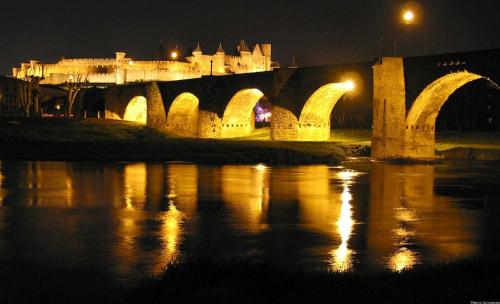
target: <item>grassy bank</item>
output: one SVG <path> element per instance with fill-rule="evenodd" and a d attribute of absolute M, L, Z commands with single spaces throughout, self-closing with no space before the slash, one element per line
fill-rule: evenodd
<path fill-rule="evenodd" d="M 500 299 L 500 277 L 498 273 L 500 269 L 500 262 L 496 260 L 471 259 L 454 263 L 429 266 L 421 266 L 399 273 L 389 272 L 359 273 L 309 272 L 284 269 L 267 264 L 248 260 L 216 261 L 212 259 L 191 259 L 175 263 L 158 276 L 145 279 L 140 283 L 130 287 L 105 288 L 88 292 L 62 290 L 58 290 L 56 285 L 45 289 L 46 283 L 27 280 L 22 286 L 7 283 L 0 286 L 0 302 L 5 303 L 194 303 L 367 303 L 470 303 L 470 301 L 495 301 Z M 68 282 L 74 280 L 69 273 Z"/>
<path fill-rule="evenodd" d="M 112 160 L 135 161 L 185 161 L 203 163 L 249 163 L 286 164 L 317 163 L 336 164 L 344 158 L 344 151 L 332 143 L 317 143 L 279 142 L 252 140 L 248 141 L 234 140 L 189 139 L 172 137 L 154 129 L 128 122 L 104 120 L 85 120 L 79 121 L 59 119 L 50 120 L 1 119 L 0 124 L 0 159 L 30 160 Z"/>

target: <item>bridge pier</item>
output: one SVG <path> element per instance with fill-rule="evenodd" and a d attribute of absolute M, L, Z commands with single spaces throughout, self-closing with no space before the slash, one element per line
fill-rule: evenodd
<path fill-rule="evenodd" d="M 397 57 L 383 57 L 380 62 L 374 65 L 373 70 L 374 87 L 373 96 L 373 118 L 372 151 L 372 157 L 381 159 L 392 158 L 405 157 L 405 124 L 406 116 L 405 99 L 406 101 L 403 58 Z"/>

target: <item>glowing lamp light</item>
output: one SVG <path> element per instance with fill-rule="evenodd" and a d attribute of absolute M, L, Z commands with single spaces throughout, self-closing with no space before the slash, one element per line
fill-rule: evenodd
<path fill-rule="evenodd" d="M 128 63 L 130 66 L 134 65 L 134 63 L 131 59 Z"/>
<path fill-rule="evenodd" d="M 174 60 L 178 58 L 178 52 L 176 51 L 172 51 L 170 55 L 173 60 L 174 58 Z"/>
<path fill-rule="evenodd" d="M 414 11 L 408 10 L 403 13 L 403 21 L 408 24 L 412 23 L 414 21 L 415 17 Z"/>
<path fill-rule="evenodd" d="M 355 88 L 355 84 L 352 80 L 348 80 L 343 83 L 344 86 L 347 91 L 353 91 Z"/>
<path fill-rule="evenodd" d="M 264 164 L 260 163 L 261 164 L 257 164 L 255 167 L 256 170 L 262 172 L 266 170 L 267 168 L 268 167 Z"/>

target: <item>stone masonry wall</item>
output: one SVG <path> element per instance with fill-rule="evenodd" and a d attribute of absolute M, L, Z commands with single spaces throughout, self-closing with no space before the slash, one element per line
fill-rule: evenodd
<path fill-rule="evenodd" d="M 373 125 L 372 148 L 372 157 L 377 158 L 395 158 L 404 156 L 404 148 L 405 126 L 406 115 L 405 102 L 405 84 L 403 59 L 399 57 L 392 57 L 390 58 L 382 58 L 382 61 L 373 67 L 374 94 L 373 99 Z"/>

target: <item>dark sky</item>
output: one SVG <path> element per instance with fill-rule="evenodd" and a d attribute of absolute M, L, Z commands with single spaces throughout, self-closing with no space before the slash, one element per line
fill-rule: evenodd
<path fill-rule="evenodd" d="M 417 1 L 423 11 L 418 24 L 408 27 L 398 22 L 398 14 L 405 1 L 385 0 L 287 0 L 248 0 L 244 1 L 236 0 L 189 1 L 185 0 L 112 0 L 88 1 L 56 0 L 31 2 L 14 0 L 3 3 L 0 15 L 1 34 L 0 55 L 0 74 L 10 74 L 12 66 L 18 66 L 20 62 L 35 59 L 51 63 L 61 57 L 113 57 L 115 51 L 122 50 L 134 58 L 145 58 L 154 59 L 160 40 L 185 50 L 193 48 L 199 40 L 204 51 L 214 51 L 219 41 L 223 41 L 226 51 L 233 50 L 239 40 L 244 39 L 250 44 L 257 42 L 269 42 L 273 44 L 273 57 L 286 67 L 291 61 L 291 56 L 295 55 L 300 66 L 369 60 L 377 56 L 377 39 L 388 34 L 397 38 L 399 53 L 406 55 L 420 55 L 426 47 L 428 53 L 447 52 L 500 47 L 500 0 L 447 0 Z M 392 42 L 386 40 L 384 54 L 389 55 L 392 51 Z"/>

